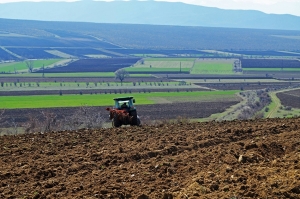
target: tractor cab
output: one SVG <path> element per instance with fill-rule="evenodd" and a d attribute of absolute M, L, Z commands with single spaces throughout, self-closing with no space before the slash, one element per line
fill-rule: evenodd
<path fill-rule="evenodd" d="M 119 127 L 122 125 L 134 125 L 139 126 L 141 123 L 139 116 L 137 115 L 137 111 L 134 105 L 135 101 L 136 100 L 132 97 L 120 97 L 118 98 L 114 98 L 115 104 L 114 109 L 112 109 L 111 113 L 115 113 L 115 114 L 112 118 L 112 122 L 114 127 Z M 125 113 L 122 111 L 120 110 L 124 110 L 126 111 Z M 116 112 L 119 112 L 119 114 L 116 114 Z M 106 110 L 110 110 L 109 108 Z"/>
<path fill-rule="evenodd" d="M 121 109 L 125 109 L 128 110 L 129 113 L 129 110 L 135 110 L 134 103 L 135 103 L 135 99 L 132 97 L 121 97 L 119 98 L 114 98 L 115 104 L 115 108 L 121 110 Z"/>

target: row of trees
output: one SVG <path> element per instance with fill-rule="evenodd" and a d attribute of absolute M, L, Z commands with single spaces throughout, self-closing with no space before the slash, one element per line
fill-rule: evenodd
<path fill-rule="evenodd" d="M 36 114 L 30 114 L 25 118 L 26 122 L 21 123 L 17 122 L 17 118 L 10 116 L 5 115 L 5 110 L 0 110 L 0 134 L 15 134 L 19 133 L 44 132 L 58 131 L 69 130 L 74 130 L 82 128 L 101 128 L 103 125 L 105 120 L 99 112 L 95 111 L 93 107 L 85 106 L 80 106 L 73 114 L 67 115 L 59 115 L 56 113 L 48 111 L 41 111 Z"/>

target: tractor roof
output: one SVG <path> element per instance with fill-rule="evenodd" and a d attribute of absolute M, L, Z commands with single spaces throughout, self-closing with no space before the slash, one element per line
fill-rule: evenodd
<path fill-rule="evenodd" d="M 125 101 L 133 99 L 133 97 L 131 96 L 127 97 L 124 97 L 114 98 L 115 101 Z"/>

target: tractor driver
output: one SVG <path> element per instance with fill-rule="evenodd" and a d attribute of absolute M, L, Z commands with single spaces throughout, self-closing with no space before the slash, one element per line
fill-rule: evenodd
<path fill-rule="evenodd" d="M 126 102 L 122 104 L 121 107 L 122 109 L 126 109 L 127 111 L 128 107 L 128 106 Z"/>

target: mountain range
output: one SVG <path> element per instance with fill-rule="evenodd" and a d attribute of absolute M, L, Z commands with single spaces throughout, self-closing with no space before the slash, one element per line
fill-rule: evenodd
<path fill-rule="evenodd" d="M 84 0 L 75 2 L 21 2 L 0 4 L 0 18 L 36 20 L 47 21 L 59 21 L 82 22 L 129 24 L 173 25 L 174 26 L 192 26 L 217 27 L 263 29 L 292 30 L 300 30 L 300 17 L 292 15 L 274 14 L 267 14 L 259 11 L 251 10 L 228 10 L 210 7 L 199 6 L 176 2 L 146 1 L 113 1 L 109 2 L 101 1 Z"/>

